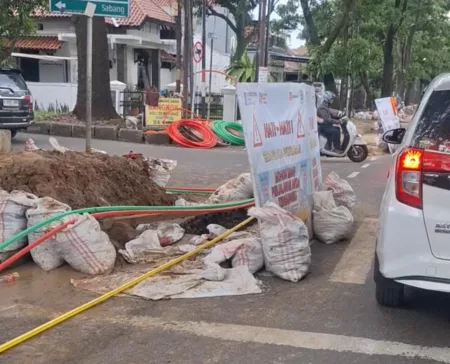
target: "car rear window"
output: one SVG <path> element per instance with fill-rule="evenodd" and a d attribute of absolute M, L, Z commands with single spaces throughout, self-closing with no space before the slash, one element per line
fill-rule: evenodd
<path fill-rule="evenodd" d="M 413 146 L 427 149 L 438 150 L 445 152 L 450 152 L 450 90 L 446 90 L 444 91 L 434 91 L 430 96 L 415 130 L 412 142 Z"/>
<path fill-rule="evenodd" d="M 13 90 L 28 90 L 27 86 L 21 74 L 17 72 L 0 72 L 0 88 L 5 87 L 9 88 Z"/>

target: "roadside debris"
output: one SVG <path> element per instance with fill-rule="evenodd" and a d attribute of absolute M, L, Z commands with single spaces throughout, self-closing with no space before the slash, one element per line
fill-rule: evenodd
<path fill-rule="evenodd" d="M 258 218 L 260 222 L 260 232 L 266 270 L 270 271 L 280 278 L 293 282 L 297 282 L 303 278 L 308 273 L 311 260 L 311 252 L 307 227 L 302 220 L 279 207 L 279 206 L 271 202 L 267 202 L 263 208 L 252 207 L 249 211 L 249 215 Z"/>
<path fill-rule="evenodd" d="M 236 201 L 248 199 L 253 197 L 253 186 L 252 179 L 250 173 L 244 173 L 229 181 L 225 184 L 218 188 L 210 197 L 210 201 L 214 203 Z"/>
<path fill-rule="evenodd" d="M 353 208 L 356 202 L 356 195 L 353 189 L 350 185 L 346 180 L 340 178 L 338 174 L 332 171 L 325 179 L 323 183 L 323 189 L 332 191 L 335 202 L 337 206 L 346 206 L 349 210 Z"/>
<path fill-rule="evenodd" d="M 15 281 L 19 279 L 19 277 L 20 277 L 18 272 L 15 272 L 13 273 L 1 276 L 0 277 L 0 283 L 10 283 Z"/>

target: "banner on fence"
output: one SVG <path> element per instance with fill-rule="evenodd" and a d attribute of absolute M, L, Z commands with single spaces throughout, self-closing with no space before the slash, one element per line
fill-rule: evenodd
<path fill-rule="evenodd" d="M 245 139 L 254 184 L 256 205 L 261 207 L 268 201 L 275 202 L 281 207 L 295 214 L 310 224 L 311 220 L 312 196 L 313 192 L 321 186 L 322 178 L 315 100 L 315 91 L 313 87 L 305 84 L 285 83 L 239 83 L 237 87 L 238 101 L 244 129 Z"/>
<path fill-rule="evenodd" d="M 397 112 L 397 105 L 395 97 L 387 97 L 385 98 L 376 99 L 375 102 L 376 106 L 383 129 L 384 132 L 394 129 L 400 128 L 400 123 Z M 395 146 L 389 144 L 389 149 L 392 154 L 395 150 Z"/>
<path fill-rule="evenodd" d="M 146 112 L 145 123 L 147 126 L 154 125 L 161 125 L 165 122 L 167 123 L 171 123 L 182 118 L 182 113 L 181 109 L 182 105 L 182 102 L 180 98 L 170 98 L 160 97 L 158 103 L 157 107 L 146 105 Z"/>

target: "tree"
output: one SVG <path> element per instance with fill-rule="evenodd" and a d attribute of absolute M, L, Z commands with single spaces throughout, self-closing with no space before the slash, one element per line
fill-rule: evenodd
<path fill-rule="evenodd" d="M 112 101 L 110 84 L 109 63 L 106 22 L 103 17 L 94 17 L 93 22 L 93 49 L 95 53 L 92 66 L 93 71 L 92 84 L 92 118 L 101 120 L 120 119 L 115 109 Z M 77 43 L 78 67 L 78 83 L 77 102 L 73 113 L 81 120 L 86 120 L 86 61 L 87 21 L 85 16 L 74 16 L 75 27 Z"/>
<path fill-rule="evenodd" d="M 226 69 L 226 73 L 233 78 L 233 81 L 236 80 L 239 82 L 254 82 L 256 77 L 256 57 L 251 61 L 246 50 L 240 60 L 236 60 L 232 62 L 230 66 Z"/>
<path fill-rule="evenodd" d="M 0 6 L 2 10 L 0 14 L 0 65 L 3 65 L 9 58 L 15 47 L 17 41 L 20 37 L 30 35 L 34 33 L 36 29 L 36 25 L 32 18 L 34 11 L 38 8 L 43 6 L 47 2 L 44 0 L 0 0 Z"/>

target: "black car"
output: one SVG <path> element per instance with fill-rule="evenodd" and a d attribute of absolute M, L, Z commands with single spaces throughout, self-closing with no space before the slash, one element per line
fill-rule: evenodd
<path fill-rule="evenodd" d="M 14 137 L 19 130 L 24 130 L 32 123 L 34 118 L 33 105 L 33 101 L 30 90 L 21 74 L 20 70 L 14 69 L 0 69 L 0 129 L 7 129 L 11 130 L 11 136 Z"/>

